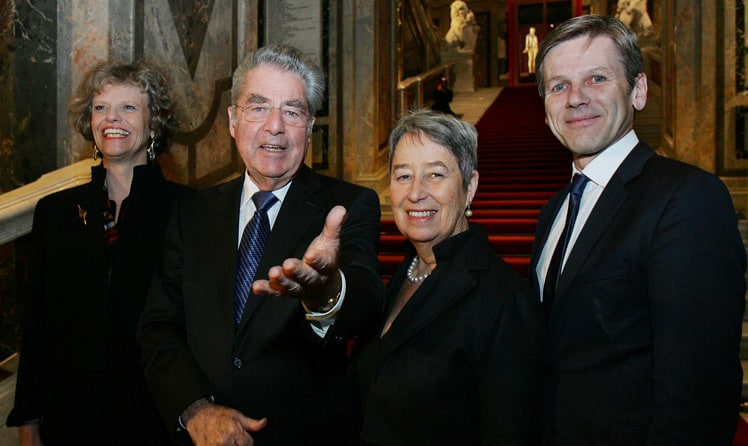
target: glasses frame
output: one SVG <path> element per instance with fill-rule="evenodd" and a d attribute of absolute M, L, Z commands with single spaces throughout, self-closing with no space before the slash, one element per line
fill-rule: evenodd
<path fill-rule="evenodd" d="M 266 103 L 251 103 L 243 106 L 237 104 L 233 105 L 238 109 L 241 110 L 243 115 L 242 119 L 246 122 L 255 123 L 264 123 L 270 118 L 274 110 L 279 110 L 281 119 L 285 125 L 302 128 L 308 125 L 312 117 L 309 113 L 296 107 L 288 106 L 273 107 Z M 247 113 L 247 109 L 257 106 L 264 107 L 268 110 L 268 112 L 264 119 L 255 120 L 249 119 L 249 113 Z M 287 111 L 290 107 L 295 112 L 300 113 L 304 118 L 302 123 L 298 123 L 288 122 L 284 113 L 284 107 Z"/>

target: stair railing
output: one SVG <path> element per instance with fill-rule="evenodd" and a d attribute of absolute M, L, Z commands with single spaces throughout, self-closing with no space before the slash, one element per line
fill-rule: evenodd
<path fill-rule="evenodd" d="M 451 85 L 450 79 L 452 66 L 449 64 L 440 64 L 426 71 L 402 80 L 398 84 L 398 105 L 399 117 L 411 110 L 422 108 L 430 101 L 430 96 L 424 95 L 427 84 L 431 84 L 435 85 L 437 80 L 443 77 L 447 78 L 448 85 Z"/>
<path fill-rule="evenodd" d="M 83 160 L 43 175 L 36 181 L 0 195 L 0 245 L 10 242 L 31 232 L 33 218 L 33 212 L 38 201 L 46 195 L 90 181 L 91 175 L 90 167 L 98 162 L 91 160 Z"/>

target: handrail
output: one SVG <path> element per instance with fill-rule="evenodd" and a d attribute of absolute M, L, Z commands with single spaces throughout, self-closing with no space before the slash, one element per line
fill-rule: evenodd
<path fill-rule="evenodd" d="M 399 99 L 398 109 L 401 116 L 406 112 L 408 107 L 406 93 L 411 90 L 415 90 L 415 97 L 412 106 L 415 108 L 420 108 L 425 104 L 423 96 L 423 82 L 429 80 L 439 77 L 447 77 L 448 83 L 450 78 L 451 64 L 440 64 L 426 71 L 402 80 L 398 84 L 398 101 Z"/>
<path fill-rule="evenodd" d="M 409 77 L 399 82 L 398 86 L 398 90 L 408 89 L 411 85 L 427 80 L 437 77 L 445 73 L 449 73 L 450 64 L 443 64 L 434 67 L 426 71 L 414 76 Z"/>
<path fill-rule="evenodd" d="M 36 181 L 0 195 L 0 245 L 9 242 L 29 233 L 33 222 L 33 212 L 38 201 L 45 196 L 58 191 L 89 182 L 91 177 L 91 167 L 99 162 L 90 159 L 77 162 L 43 175 Z"/>

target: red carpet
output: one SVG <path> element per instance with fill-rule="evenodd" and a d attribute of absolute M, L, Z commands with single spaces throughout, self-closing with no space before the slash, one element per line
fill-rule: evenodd
<path fill-rule="evenodd" d="M 735 437 L 732 444 L 734 446 L 748 446 L 748 423 L 741 417 L 739 420 Z"/>
<path fill-rule="evenodd" d="M 543 103 L 535 87 L 506 87 L 476 125 L 479 134 L 478 155 L 479 186 L 472 205 L 474 214 L 470 220 L 481 224 L 488 234 L 493 249 L 522 276 L 527 277 L 530 254 L 538 212 L 552 194 L 563 187 L 569 179 L 571 158 L 569 152 L 561 146 L 544 123 Z M 380 259 L 386 281 L 403 259 L 404 237 L 398 233 L 393 221 L 382 221 L 380 244 Z"/>

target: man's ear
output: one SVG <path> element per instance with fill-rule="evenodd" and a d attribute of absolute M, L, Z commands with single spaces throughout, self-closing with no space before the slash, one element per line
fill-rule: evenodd
<path fill-rule="evenodd" d="M 236 111 L 234 106 L 229 106 L 227 110 L 229 119 L 229 130 L 232 137 L 233 139 L 235 136 L 236 116 L 234 115 L 235 111 Z"/>
<path fill-rule="evenodd" d="M 636 111 L 640 111 L 644 109 L 646 105 L 647 99 L 648 89 L 648 85 L 647 78 L 645 73 L 640 73 L 636 80 L 634 87 L 631 93 L 631 97 L 632 105 Z"/>

